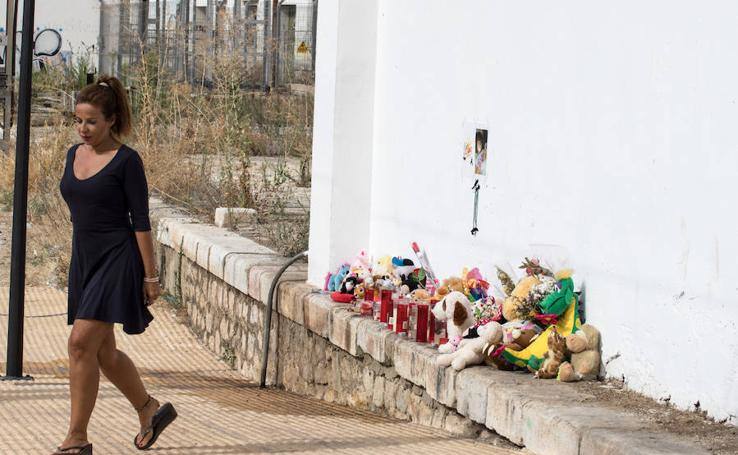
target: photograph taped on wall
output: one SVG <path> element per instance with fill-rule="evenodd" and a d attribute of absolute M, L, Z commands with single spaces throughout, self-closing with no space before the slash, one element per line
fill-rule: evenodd
<path fill-rule="evenodd" d="M 484 127 L 476 122 L 474 122 L 465 120 L 462 124 L 462 128 L 461 135 L 463 139 L 462 142 L 462 159 L 464 164 L 463 169 L 464 178 L 469 178 L 473 177 L 474 159 L 475 146 L 474 139 L 474 133 L 477 128 Z"/>
<path fill-rule="evenodd" d="M 471 184 L 476 181 L 485 188 L 487 185 L 489 128 L 485 122 L 473 120 L 465 120 L 462 125 L 461 139 L 462 151 L 462 178 L 465 184 Z"/>
<path fill-rule="evenodd" d="M 464 162 L 470 166 L 473 166 L 474 158 L 474 147 L 473 140 L 469 139 L 464 142 L 463 150 L 463 154 L 462 158 Z"/>
<path fill-rule="evenodd" d="M 474 171 L 477 176 L 485 176 L 487 172 L 487 156 L 488 130 L 477 128 L 475 135 L 474 162 Z"/>
<path fill-rule="evenodd" d="M 462 171 L 462 180 L 463 184 L 470 185 L 473 195 L 471 236 L 475 236 L 479 233 L 478 220 L 480 193 L 480 189 L 487 186 L 488 134 L 489 130 L 485 123 L 465 120 L 463 123 L 463 139 L 462 158 L 463 162 Z"/>

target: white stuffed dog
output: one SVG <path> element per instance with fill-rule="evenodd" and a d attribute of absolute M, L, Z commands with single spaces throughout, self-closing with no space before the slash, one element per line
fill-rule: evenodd
<path fill-rule="evenodd" d="M 438 351 L 443 354 L 447 354 L 455 351 L 460 346 L 464 333 L 473 325 L 474 321 L 470 302 L 466 296 L 460 292 L 455 291 L 446 295 L 441 301 L 437 302 L 432 311 L 436 320 L 441 321 L 447 321 L 447 332 L 448 342 L 438 347 Z"/>
<path fill-rule="evenodd" d="M 459 371 L 470 365 L 475 365 L 483 363 L 485 357 L 484 352 L 485 348 L 498 343 L 502 340 L 503 332 L 502 326 L 498 323 L 493 321 L 477 328 L 479 338 L 465 339 L 461 344 L 459 349 L 454 352 L 440 355 L 436 361 L 437 365 L 442 366 L 446 366 L 451 365 L 453 369 Z"/>

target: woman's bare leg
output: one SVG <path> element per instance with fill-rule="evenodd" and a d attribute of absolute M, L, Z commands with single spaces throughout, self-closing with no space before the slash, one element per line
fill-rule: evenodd
<path fill-rule="evenodd" d="M 123 352 L 117 349 L 114 332 L 112 328 L 106 335 L 98 352 L 98 362 L 103 373 L 124 395 L 135 409 L 141 409 L 138 413 L 142 431 L 149 425 L 154 414 L 159 406 L 159 402 L 154 399 L 147 403 L 149 396 L 147 392 L 136 367 L 130 358 Z M 139 440 L 139 444 L 143 445 L 153 436 L 149 434 Z"/>
<path fill-rule="evenodd" d="M 87 428 L 97 397 L 99 382 L 99 367 L 97 357 L 98 351 L 107 331 L 112 329 L 112 324 L 93 320 L 77 319 L 74 323 L 68 342 L 68 349 L 70 364 L 70 381 L 71 411 L 69 428 L 67 436 L 61 446 L 63 448 L 87 443 Z"/>

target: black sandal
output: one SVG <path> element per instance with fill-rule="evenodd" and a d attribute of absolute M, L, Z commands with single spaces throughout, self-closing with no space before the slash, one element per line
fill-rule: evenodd
<path fill-rule="evenodd" d="M 160 406 L 152 417 L 151 424 L 141 433 L 137 434 L 134 438 L 134 446 L 139 450 L 145 450 L 149 448 L 154 444 L 165 428 L 175 420 L 178 415 L 174 407 L 171 403 L 165 403 L 164 405 Z M 149 433 L 153 433 L 150 439 L 144 446 L 140 446 L 138 442 L 139 438 L 144 439 Z M 149 395 L 147 402 L 143 406 L 136 411 L 139 412 L 145 408 L 153 398 Z"/>
<path fill-rule="evenodd" d="M 62 448 L 61 446 L 57 447 L 57 451 L 51 455 L 93 455 L 93 447 L 91 443 L 83 445 L 79 446 L 71 446 L 66 448 Z M 72 450 L 80 450 L 74 453 L 68 452 Z"/>

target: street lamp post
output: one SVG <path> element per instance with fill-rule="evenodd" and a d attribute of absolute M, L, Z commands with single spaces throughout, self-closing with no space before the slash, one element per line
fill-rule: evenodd
<path fill-rule="evenodd" d="M 7 366 L 6 376 L 1 379 L 10 380 L 33 379 L 22 374 L 23 354 L 24 292 L 25 272 L 26 230 L 30 129 L 30 112 L 32 81 L 33 40 L 34 26 L 35 0 L 24 0 L 23 7 L 22 38 L 20 68 L 20 83 L 18 109 L 13 214 L 9 303 Z"/>

